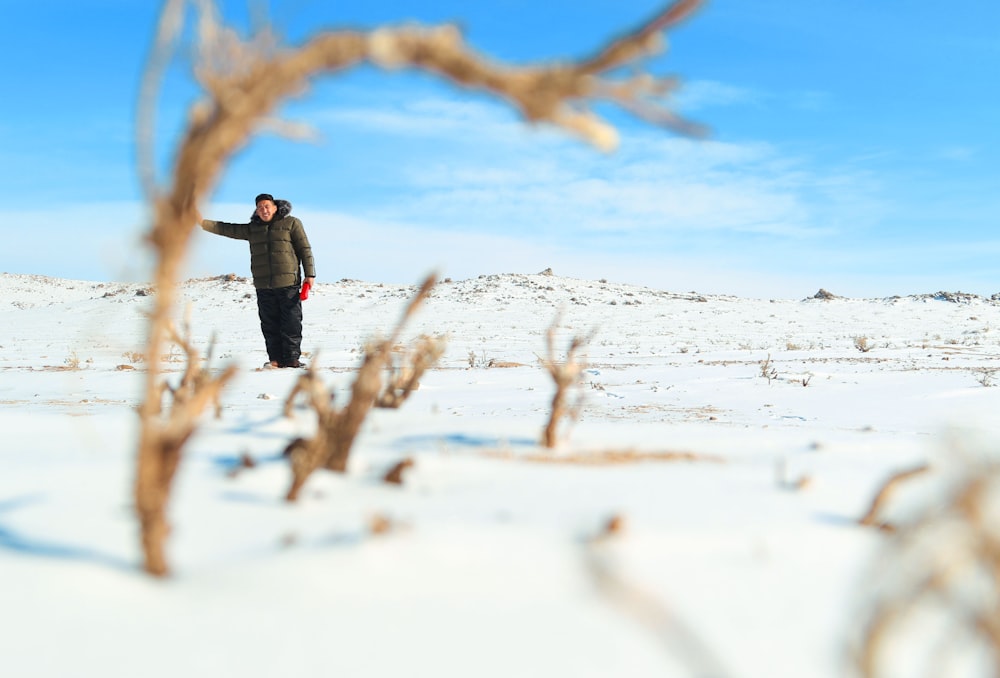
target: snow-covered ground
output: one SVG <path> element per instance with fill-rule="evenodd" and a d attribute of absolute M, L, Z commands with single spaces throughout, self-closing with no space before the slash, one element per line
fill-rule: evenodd
<path fill-rule="evenodd" d="M 883 481 L 902 468 L 951 463 L 962 447 L 990 446 L 1000 435 L 993 371 L 1000 368 L 1000 305 L 992 300 L 946 293 L 878 299 L 811 298 L 763 300 L 673 292 L 539 274 L 495 275 L 440 283 L 403 335 L 448 334 L 448 352 L 401 410 L 374 410 L 355 444 L 347 474 L 315 473 L 297 504 L 284 502 L 291 474 L 280 453 L 291 439 L 314 430 L 310 411 L 280 416 L 297 371 L 258 369 L 265 359 L 251 282 L 227 276 L 184 283 L 194 341 L 204 348 L 216 336 L 214 366 L 236 361 L 243 369 L 224 394 L 221 420 L 209 417 L 186 449 L 170 509 L 172 578 L 161 581 L 143 575 L 131 499 L 148 287 L 3 274 L 0 282 L 0 676 L 45 676 L 704 676 L 820 678 L 849 675 L 847 653 L 871 594 L 868 576 L 887 536 L 857 524 Z M 342 403 L 367 339 L 389 331 L 415 287 L 346 280 L 317 284 L 305 308 L 305 349 Z M 542 366 L 546 330 L 559 317 L 556 348 L 564 352 L 572 336 L 590 334 L 580 416 L 553 452 L 538 446 L 554 385 Z M 414 461 L 401 486 L 381 482 L 386 470 L 406 457 Z M 625 525 L 613 538 L 594 540 L 614 515 Z M 176 381 L 183 367 L 180 350 L 163 365 Z"/>

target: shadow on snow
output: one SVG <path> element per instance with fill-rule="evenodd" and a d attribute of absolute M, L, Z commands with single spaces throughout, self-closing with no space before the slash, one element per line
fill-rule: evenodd
<path fill-rule="evenodd" d="M 33 538 L 10 528 L 0 522 L 0 550 L 5 550 L 24 556 L 60 560 L 84 561 L 123 570 L 136 570 L 134 564 L 92 549 L 64 543 Z M 43 498 L 37 494 L 0 501 L 0 514 L 9 512 L 42 502 Z"/>

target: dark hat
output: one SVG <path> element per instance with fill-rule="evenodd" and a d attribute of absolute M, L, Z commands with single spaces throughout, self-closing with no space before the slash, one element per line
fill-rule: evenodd
<path fill-rule="evenodd" d="M 255 205 L 260 203 L 263 200 L 269 200 L 274 202 L 274 198 L 271 194 L 263 193 L 256 196 L 255 201 Z"/>

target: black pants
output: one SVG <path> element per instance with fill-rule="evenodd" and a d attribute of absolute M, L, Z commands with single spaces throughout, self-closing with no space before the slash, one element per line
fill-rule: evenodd
<path fill-rule="evenodd" d="M 273 289 L 257 289 L 257 302 L 260 321 L 269 360 L 278 362 L 282 366 L 296 363 L 299 359 L 301 352 L 302 326 L 302 310 L 298 286 Z"/>

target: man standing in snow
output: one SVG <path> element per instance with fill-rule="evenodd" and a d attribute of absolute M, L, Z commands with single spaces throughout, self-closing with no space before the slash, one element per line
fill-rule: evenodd
<path fill-rule="evenodd" d="M 205 231 L 231 238 L 248 241 L 251 255 L 251 270 L 256 291 L 259 316 L 270 367 L 301 367 L 302 311 L 299 286 L 303 283 L 311 287 L 316 274 L 312 252 L 304 227 L 298 218 L 290 216 L 292 205 L 286 200 L 275 200 L 272 195 L 264 193 L 255 198 L 256 209 L 248 224 L 237 224 L 201 219 L 201 226 Z M 304 280 L 300 276 L 304 268 Z"/>

